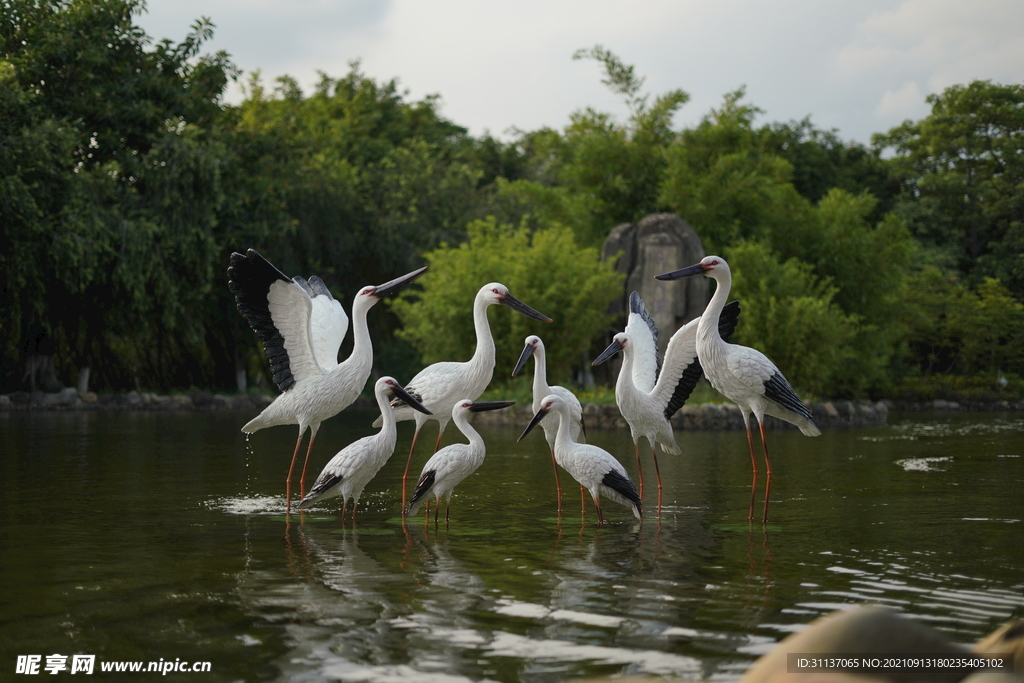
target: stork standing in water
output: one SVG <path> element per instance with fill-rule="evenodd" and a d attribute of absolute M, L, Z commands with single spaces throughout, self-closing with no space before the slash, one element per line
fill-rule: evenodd
<path fill-rule="evenodd" d="M 637 520 L 642 519 L 642 500 L 624 467 L 608 452 L 594 445 L 576 443 L 571 436 L 571 413 L 568 404 L 558 395 L 552 394 L 545 397 L 534 417 L 517 441 L 521 440 L 552 411 L 556 412 L 559 420 L 555 440 L 555 453 L 559 464 L 590 492 L 597 512 L 599 527 L 604 524 L 599 498 L 602 495 L 631 509 Z"/>
<path fill-rule="evenodd" d="M 658 508 L 661 508 L 663 487 L 655 448 L 658 444 L 666 454 L 679 455 L 681 450 L 675 439 L 670 420 L 689 397 L 703 373 L 697 354 L 696 339 L 699 316 L 678 329 L 669 340 L 663 365 L 657 349 L 658 330 L 638 292 L 634 291 L 630 297 L 630 312 L 625 332 L 616 334 L 611 343 L 591 365 L 599 365 L 621 351 L 623 359 L 615 386 L 616 403 L 630 427 L 638 469 L 641 497 L 645 490 L 638 442 L 641 437 L 646 437 L 651 447 L 658 483 Z M 723 311 L 719 326 L 723 338 L 728 338 L 736 328 L 739 311 L 738 302 L 731 302 Z"/>
<path fill-rule="evenodd" d="M 523 351 L 512 373 L 514 378 L 532 355 L 535 361 L 532 395 L 533 400 L 532 407 L 535 414 L 539 410 L 544 397 L 554 394 L 562 398 L 569 408 L 571 418 L 570 431 L 573 441 L 584 443 L 586 438 L 585 425 L 583 421 L 581 403 L 571 391 L 561 386 L 548 386 L 546 378 L 546 358 L 545 347 L 541 339 L 536 334 L 526 337 Z M 560 513 L 562 509 L 561 499 L 562 493 L 559 479 L 557 459 L 555 455 L 554 446 L 558 425 L 553 419 L 540 422 L 550 449 L 555 478 L 557 493 L 557 509 Z"/>
<path fill-rule="evenodd" d="M 367 311 L 382 298 L 395 293 L 426 271 L 425 267 L 378 286 L 366 286 L 355 295 L 352 307 L 354 346 L 348 360 L 338 364 L 337 355 L 348 326 L 348 317 L 319 277 L 290 279 L 252 248 L 246 254 L 232 253 L 228 270 L 229 288 L 236 298 L 237 307 L 264 345 L 275 383 L 282 393 L 255 418 L 242 427 L 242 432 L 251 433 L 263 428 L 286 424 L 298 424 L 299 432 L 286 481 L 286 511 L 290 512 L 292 474 L 305 429 L 310 428 L 310 437 L 300 482 L 300 491 L 304 489 L 306 471 L 315 436 L 321 423 L 350 405 L 360 393 L 369 376 L 373 361 L 373 351 L 366 321 Z"/>
<path fill-rule="evenodd" d="M 374 395 L 384 418 L 380 432 L 355 441 L 336 454 L 323 469 L 308 493 L 297 506 L 301 509 L 317 501 L 340 495 L 344 498 L 341 516 L 343 523 L 348 499 L 353 497 L 352 520 L 354 525 L 360 493 L 393 453 L 397 438 L 397 427 L 389 402 L 392 395 L 400 397 L 405 403 L 417 411 L 428 412 L 402 388 L 395 379 L 385 376 L 377 380 L 374 386 Z"/>
<path fill-rule="evenodd" d="M 513 401 L 477 402 L 467 399 L 457 401 L 450 411 L 457 428 L 470 440 L 467 444 L 455 443 L 435 452 L 425 464 L 409 503 L 407 514 L 411 516 L 416 514 L 422 502 L 432 494 L 436 500 L 435 522 L 437 522 L 441 499 L 444 495 L 447 499 L 445 522 L 449 520 L 450 502 L 452 491 L 464 479 L 477 470 L 484 460 L 486 453 L 485 443 L 477 431 L 468 423 L 468 413 L 500 409 L 514 405 Z"/>
<path fill-rule="evenodd" d="M 415 429 L 402 480 L 402 509 L 406 510 L 406 494 L 408 475 L 419 432 L 427 420 L 436 420 L 440 426 L 434 449 L 436 453 L 445 429 L 451 417 L 453 405 L 466 398 L 473 401 L 482 394 L 491 380 L 495 363 L 495 347 L 487 317 L 487 308 L 494 304 L 502 304 L 531 318 L 546 322 L 552 320 L 511 295 L 504 285 L 492 282 L 480 288 L 474 300 L 473 313 L 477 345 L 473 357 L 468 362 L 439 362 L 423 368 L 406 386 L 405 390 L 431 412 L 429 417 L 402 404 L 401 399 L 393 399 L 396 421 L 415 420 Z M 383 418 L 378 418 L 373 425 L 379 427 Z"/>
<path fill-rule="evenodd" d="M 748 347 L 726 343 L 719 332 L 719 320 L 731 287 L 731 272 L 726 261 L 718 256 L 707 256 L 695 265 L 656 276 L 659 280 L 671 280 L 702 274 L 717 280 L 716 290 L 700 320 L 697 330 L 697 354 L 711 386 L 741 407 L 753 469 L 753 477 L 749 518 L 753 519 L 757 479 L 757 465 L 749 419 L 752 414 L 758 422 L 767 472 L 762 523 L 766 523 L 771 486 L 772 472 L 762 419 L 766 414 L 795 424 L 805 436 L 818 436 L 821 432 L 814 423 L 810 412 L 777 367 L 763 353 Z"/>

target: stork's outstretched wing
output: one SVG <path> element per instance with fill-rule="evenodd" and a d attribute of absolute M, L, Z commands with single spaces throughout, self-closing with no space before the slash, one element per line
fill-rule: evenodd
<path fill-rule="evenodd" d="M 324 371 L 331 371 L 338 363 L 338 352 L 347 331 L 349 320 L 340 303 L 332 295 L 319 276 L 311 276 L 308 281 L 298 277 L 294 278 L 295 282 L 304 288 L 312 301 L 312 311 L 310 317 L 310 337 L 316 361 Z"/>
<path fill-rule="evenodd" d="M 661 362 L 657 345 L 658 330 L 638 292 L 634 291 L 630 296 L 630 311 L 625 331 L 633 345 L 633 368 L 632 377 L 634 385 L 642 392 L 649 393 L 654 387 L 661 369 Z"/>
<path fill-rule="evenodd" d="M 282 392 L 289 390 L 297 383 L 325 372 L 318 359 L 312 336 L 311 318 L 314 311 L 314 300 L 307 289 L 311 286 L 304 281 L 300 284 L 284 274 L 252 248 L 244 254 L 236 253 L 231 254 L 228 274 L 230 291 L 235 295 L 237 307 L 262 342 L 271 367 L 274 381 Z M 327 354 L 334 341 L 324 341 L 322 354 Z M 334 362 L 329 368 L 336 364 L 337 349 L 340 344 L 340 338 L 334 347 Z M 333 307 L 328 302 L 319 306 Z"/>

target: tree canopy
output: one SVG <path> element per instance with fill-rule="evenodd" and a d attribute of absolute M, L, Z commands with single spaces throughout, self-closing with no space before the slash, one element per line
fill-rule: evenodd
<path fill-rule="evenodd" d="M 738 88 L 692 128 L 675 128 L 672 118 L 690 99 L 682 89 L 649 94 L 643 76 L 603 45 L 579 50 L 571 57 L 596 63 L 604 83 L 628 105 L 625 121 L 588 107 L 573 114 L 562 128 L 515 132 L 510 139 L 476 137 L 441 115 L 439 95 L 412 101 L 396 79 L 378 82 L 353 62 L 345 75 L 324 75 L 308 94 L 289 76 L 264 85 L 258 72 L 247 76 L 245 101 L 231 106 L 221 99 L 227 83 L 242 76 L 226 54 L 202 52 L 215 26 L 201 17 L 182 42 L 155 41 L 133 23 L 142 0 L 0 0 L 0 266 L 2 270 L 0 388 L 26 389 L 26 357 L 50 356 L 57 382 L 72 385 L 89 367 L 97 389 L 241 388 L 246 376 L 267 389 L 265 359 L 224 286 L 229 252 L 256 247 L 289 275 L 321 275 L 346 308 L 356 290 L 430 262 L 422 293 L 371 316 L 378 367 L 403 379 L 434 359 L 468 357 L 473 345 L 469 303 L 480 285 L 496 279 L 557 322 L 542 332 L 549 349 L 551 381 L 568 382 L 607 323 L 605 312 L 622 279 L 597 260 L 598 249 L 612 227 L 660 211 L 674 211 L 696 227 L 707 250 L 730 258 L 744 312 L 735 340 L 767 351 L 798 387 L 822 396 L 888 395 L 909 378 L 952 373 L 975 378 L 1020 373 L 1020 318 L 1024 296 L 1024 156 L 1024 86 L 975 81 L 929 96 L 930 115 L 877 135 L 869 148 L 803 121 L 761 123 L 764 113 Z M 514 357 L 527 333 L 526 319 L 491 314 L 502 356 Z"/>

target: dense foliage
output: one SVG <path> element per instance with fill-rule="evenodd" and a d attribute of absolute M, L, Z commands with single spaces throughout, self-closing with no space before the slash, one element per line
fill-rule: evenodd
<path fill-rule="evenodd" d="M 504 284 L 514 296 L 553 319 L 553 324 L 546 325 L 505 309 L 488 313 L 500 370 L 495 373 L 497 382 L 507 379 L 528 335 L 537 334 L 545 341 L 549 377 L 567 378 L 582 361 L 593 337 L 603 331 L 611 321 L 607 304 L 621 293 L 623 277 L 608 263 L 600 264 L 596 247 L 579 248 L 570 229 L 556 225 L 533 230 L 500 225 L 491 218 L 470 223 L 467 240 L 454 249 L 445 245 L 424 255 L 431 267 L 423 279 L 424 292 L 415 299 L 401 299 L 393 305 L 405 324 L 400 336 L 410 340 L 421 353 L 424 364 L 445 360 L 468 360 L 477 344 L 472 324 L 472 303 L 480 287 L 492 281 Z"/>
<path fill-rule="evenodd" d="M 247 77 L 247 98 L 236 107 L 221 101 L 225 85 L 240 75 L 225 54 L 202 54 L 214 25 L 202 18 L 182 43 L 155 42 L 133 23 L 142 0 L 0 0 L 0 391 L 90 382 L 96 389 L 244 388 L 246 378 L 268 390 L 264 359 L 224 285 L 229 252 L 255 246 L 290 275 L 320 274 L 347 308 L 357 289 L 428 263 L 432 266 L 414 296 L 370 313 L 378 368 L 405 380 L 426 361 L 468 358 L 473 346 L 471 300 L 479 286 L 494 279 L 557 321 L 543 330 L 552 382 L 567 382 L 586 361 L 585 354 L 607 324 L 606 311 L 620 280 L 597 256 L 608 229 L 656 211 L 674 211 L 696 227 L 707 251 L 729 258 L 744 312 L 735 340 L 768 352 L 801 390 L 822 396 L 900 395 L 938 375 L 996 387 L 997 376 L 1015 382 L 1023 372 L 1024 302 L 1024 86 L 975 81 L 929 97 L 932 114 L 877 135 L 871 147 L 845 141 L 809 121 L 757 124 L 762 112 L 736 90 L 692 128 L 677 130 L 671 119 L 690 97 L 679 89 L 652 97 L 633 68 L 599 45 L 573 55 L 594 62 L 630 109 L 625 122 L 591 108 L 574 113 L 564 128 L 517 132 L 513 139 L 475 138 L 439 113 L 437 96 L 411 102 L 396 81 L 376 82 L 354 64 L 341 78 L 325 74 L 310 94 L 286 77 L 266 86 L 255 73 Z M 502 363 L 512 363 L 532 325 L 514 312 L 490 312 Z"/>

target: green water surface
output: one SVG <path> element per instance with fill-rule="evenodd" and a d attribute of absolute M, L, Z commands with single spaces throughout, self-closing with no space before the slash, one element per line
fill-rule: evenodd
<path fill-rule="evenodd" d="M 747 524 L 751 467 L 744 434 L 736 432 L 676 432 L 684 455 L 660 457 L 665 504 L 659 519 L 649 452 L 646 456 L 645 521 L 637 524 L 625 508 L 606 502 L 607 525 L 599 530 L 591 507 L 582 521 L 578 488 L 564 472 L 565 513 L 556 516 L 552 469 L 541 432 L 516 445 L 521 428 L 482 428 L 489 451 L 484 465 L 455 491 L 450 525 L 401 524 L 399 483 L 412 425 L 401 424 L 397 454 L 366 488 L 355 529 L 339 520 L 339 498 L 302 515 L 284 516 L 284 477 L 296 434 L 293 426 L 264 430 L 247 441 L 238 429 L 252 416 L 235 413 L 0 412 L 0 680 L 29 680 L 14 674 L 17 655 L 94 654 L 97 661 L 210 661 L 210 674 L 95 674 L 87 680 L 298 681 L 556 681 L 586 675 L 644 674 L 735 681 L 752 661 L 783 637 L 833 609 L 865 602 L 883 603 L 969 644 L 1024 609 L 1024 417 L 1019 414 L 932 414 L 894 416 L 886 428 L 827 431 L 815 440 L 791 431 L 769 433 L 775 472 L 769 525 Z M 314 451 L 311 479 L 339 448 L 371 430 L 372 414 L 354 412 L 332 419 L 322 426 Z M 629 430 L 588 434 L 635 473 Z M 425 429 L 414 468 L 417 475 L 435 435 L 433 423 Z M 445 443 L 459 437 L 452 426 Z"/>

